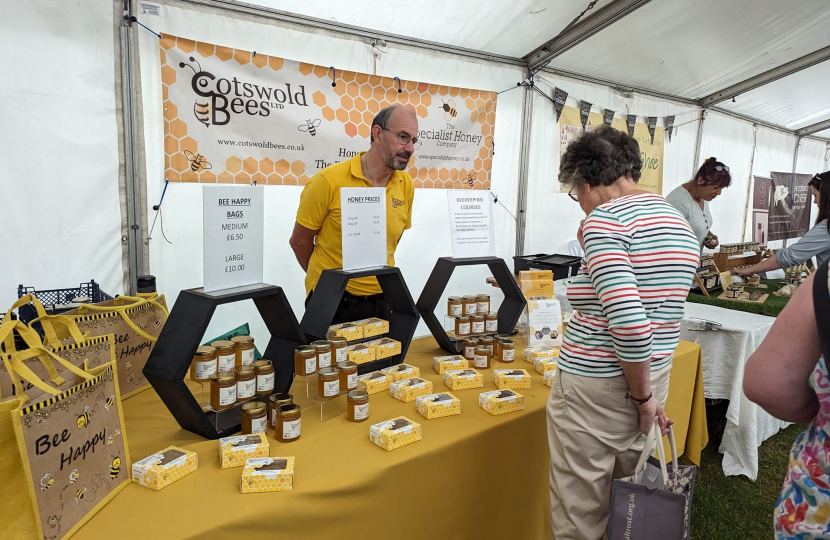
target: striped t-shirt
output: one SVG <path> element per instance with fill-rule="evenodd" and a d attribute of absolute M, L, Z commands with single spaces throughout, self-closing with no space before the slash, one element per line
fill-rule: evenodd
<path fill-rule="evenodd" d="M 592 211 L 585 221 L 583 231 L 585 254 L 580 271 L 569 285 L 567 296 L 576 312 L 567 327 L 559 360 L 559 368 L 567 372 L 590 377 L 613 377 L 624 374 L 619 360 L 630 362 L 651 361 L 651 371 L 668 366 L 679 341 L 679 325 L 684 313 L 684 304 L 699 261 L 699 244 L 687 221 L 661 195 L 637 194 L 611 200 Z"/>

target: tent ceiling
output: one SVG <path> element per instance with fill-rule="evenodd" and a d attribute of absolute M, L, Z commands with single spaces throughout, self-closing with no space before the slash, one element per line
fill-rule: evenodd
<path fill-rule="evenodd" d="M 418 2 L 391 2 L 380 0 L 355 0 L 348 2 L 337 2 L 330 0 L 248 0 L 253 4 L 322 19 L 334 18 L 337 22 L 481 51 L 520 58 L 556 35 L 587 6 L 588 0 L 517 0 L 510 2 L 489 2 L 485 4 L 480 0 L 455 0 L 451 2 L 440 0 L 422 0 Z M 600 0 L 586 16 L 596 11 L 612 0 Z"/>

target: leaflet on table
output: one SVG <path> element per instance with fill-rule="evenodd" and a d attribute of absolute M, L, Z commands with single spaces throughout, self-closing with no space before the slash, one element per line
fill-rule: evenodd
<path fill-rule="evenodd" d="M 563 330 L 561 309 L 560 302 L 556 299 L 538 299 L 529 301 L 526 308 L 527 314 L 527 342 L 529 346 L 547 345 L 553 347 L 561 347 Z"/>
<path fill-rule="evenodd" d="M 492 256 L 496 255 L 495 244 L 495 235 L 490 206 L 490 193 L 470 190 L 447 190 L 453 258 L 462 258 Z"/>
<path fill-rule="evenodd" d="M 387 265 L 387 247 L 386 192 L 385 188 L 340 188 L 341 206 L 342 238 L 343 271 L 382 266 Z"/>

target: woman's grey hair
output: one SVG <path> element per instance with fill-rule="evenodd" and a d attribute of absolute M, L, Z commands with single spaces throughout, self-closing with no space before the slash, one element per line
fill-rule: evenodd
<path fill-rule="evenodd" d="M 392 105 L 381 110 L 374 118 L 371 127 L 378 126 L 385 130 L 389 129 L 388 126 L 390 118 L 395 111 L 401 109 L 412 112 L 414 115 L 414 112 L 403 105 L 398 104 Z M 374 142 L 374 136 L 370 134 L 370 142 Z"/>
<path fill-rule="evenodd" d="M 594 187 L 612 185 L 621 177 L 631 178 L 635 183 L 641 178 L 642 161 L 638 142 L 629 134 L 607 126 L 602 126 L 592 131 L 585 132 L 570 143 L 561 159 L 559 173 L 559 179 L 561 183 L 580 189 L 584 183 Z"/>

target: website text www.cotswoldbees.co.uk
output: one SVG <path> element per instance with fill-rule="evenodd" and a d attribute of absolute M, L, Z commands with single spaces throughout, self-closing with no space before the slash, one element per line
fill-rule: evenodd
<path fill-rule="evenodd" d="M 279 144 L 268 141 L 255 142 L 253 141 L 244 141 L 224 140 L 218 139 L 217 141 L 218 145 L 244 147 L 253 147 L 267 149 L 301 151 L 305 151 L 305 144 L 297 145 L 291 145 Z"/>

